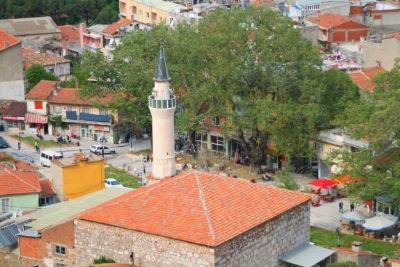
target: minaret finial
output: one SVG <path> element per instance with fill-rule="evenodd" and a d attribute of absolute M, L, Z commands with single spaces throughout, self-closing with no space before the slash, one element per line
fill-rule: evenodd
<path fill-rule="evenodd" d="M 169 81 L 170 79 L 168 72 L 164 50 L 162 47 L 160 47 L 159 52 L 158 65 L 157 63 L 154 79 L 156 81 Z"/>

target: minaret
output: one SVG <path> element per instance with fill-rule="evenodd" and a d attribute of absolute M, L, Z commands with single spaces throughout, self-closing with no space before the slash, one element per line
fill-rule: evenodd
<path fill-rule="evenodd" d="M 170 79 L 167 68 L 164 50 L 160 47 L 158 62 L 155 73 L 153 93 L 149 97 L 149 106 L 152 117 L 152 129 L 153 151 L 153 155 L 152 174 L 154 178 L 160 179 L 176 175 L 175 151 L 174 122 L 174 116 L 176 105 L 176 99 L 170 88 Z"/>

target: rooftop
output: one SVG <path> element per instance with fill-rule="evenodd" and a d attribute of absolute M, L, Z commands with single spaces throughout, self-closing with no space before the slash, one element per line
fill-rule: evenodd
<path fill-rule="evenodd" d="M 79 90 L 74 88 L 60 88 L 57 92 L 57 93 L 52 95 L 49 99 L 49 103 L 58 104 L 84 105 L 88 106 L 92 106 L 96 103 L 100 103 L 105 104 L 113 100 L 113 96 L 110 94 L 102 97 L 88 98 L 84 98 L 80 96 L 79 95 Z"/>
<path fill-rule="evenodd" d="M 61 42 L 64 43 L 71 43 L 80 42 L 79 28 L 76 27 L 71 25 L 64 25 L 62 26 L 58 26 L 58 27 L 61 32 Z"/>
<path fill-rule="evenodd" d="M 73 157 L 68 157 L 59 159 L 53 162 L 55 164 L 58 166 L 63 167 L 68 167 L 77 165 L 80 161 L 89 162 L 105 161 L 104 160 L 104 159 L 100 157 L 95 156 L 91 154 L 88 156 L 82 153 L 82 156 L 78 155 L 76 155 L 80 153 L 76 153 Z"/>
<path fill-rule="evenodd" d="M 22 42 L 19 39 L 3 30 L 0 27 L 0 52 L 16 45 L 20 43 Z"/>
<path fill-rule="evenodd" d="M 171 12 L 180 13 L 181 10 L 187 8 L 184 5 L 176 3 L 170 1 L 158 0 L 138 0 L 137 2 L 143 5 L 151 6 L 156 8 L 167 12 Z"/>
<path fill-rule="evenodd" d="M 375 83 L 373 82 L 373 78 L 379 74 L 384 72 L 385 70 L 381 67 L 373 67 L 371 68 L 367 68 L 362 70 L 350 72 L 349 74 L 351 79 L 362 91 L 366 91 L 371 92 L 375 89 Z"/>
<path fill-rule="evenodd" d="M 43 196 L 51 196 L 56 195 L 56 193 L 53 187 L 52 182 L 48 179 L 42 179 L 44 180 L 40 180 L 41 191 L 40 195 Z"/>
<path fill-rule="evenodd" d="M 57 82 L 55 81 L 53 81 L 41 80 L 38 84 L 33 87 L 26 95 L 26 98 L 29 99 L 48 99 L 48 98 L 52 93 L 52 92 L 56 87 Z"/>
<path fill-rule="evenodd" d="M 329 13 L 325 13 L 315 16 L 311 16 L 307 18 L 310 21 L 314 23 L 319 25 L 321 27 L 329 29 L 332 28 L 368 28 L 367 26 L 363 24 L 353 20 L 350 17 L 337 14 Z"/>
<path fill-rule="evenodd" d="M 24 118 L 25 115 L 27 111 L 27 106 L 26 102 L 22 102 L 12 101 L 10 105 L 7 110 L 4 111 L 3 117 L 8 117 L 11 119 L 14 118 Z M 7 118 L 3 118 L 5 119 Z"/>
<path fill-rule="evenodd" d="M 57 203 L 53 205 L 42 207 L 22 216 L 20 220 L 25 220 L 29 219 L 34 220 L 25 225 L 39 231 L 46 228 L 59 224 L 79 216 L 79 214 L 104 202 L 105 202 L 122 195 L 132 190 L 128 188 L 105 188 L 105 189 L 88 194 L 79 198 L 63 202 Z"/>
<path fill-rule="evenodd" d="M 114 35 L 118 34 L 120 29 L 128 26 L 133 23 L 133 20 L 125 18 L 121 18 L 121 19 L 116 22 L 115 22 L 108 26 L 102 32 L 110 35 Z"/>
<path fill-rule="evenodd" d="M 214 174 L 199 172 L 182 172 L 175 176 L 165 179 L 158 183 L 137 189 L 96 207 L 82 214 L 80 219 L 161 236 L 208 246 L 217 246 L 255 227 L 280 215 L 297 206 L 310 200 L 310 195 L 298 192 L 284 190 L 275 187 L 251 183 L 245 180 L 219 176 Z"/>
<path fill-rule="evenodd" d="M 39 176 L 38 172 L 26 171 L 19 171 L 4 167 L 0 169 L 0 196 L 8 195 L 31 194 L 36 193 L 40 193 L 41 189 L 39 181 Z"/>
<path fill-rule="evenodd" d="M 24 60 L 24 67 L 27 68 L 33 64 L 39 64 L 43 66 L 53 65 L 57 64 L 68 63 L 70 62 L 70 60 L 57 56 L 42 52 L 37 51 L 31 48 L 22 48 L 22 53 Z"/>
<path fill-rule="evenodd" d="M 48 16 L 48 17 L 21 18 L 17 19 L 8 19 L 0 20 L 0 28 L 4 29 L 10 33 L 16 36 L 32 35 L 43 34 L 48 34 L 59 33 L 60 31 L 55 23 L 52 18 Z"/>

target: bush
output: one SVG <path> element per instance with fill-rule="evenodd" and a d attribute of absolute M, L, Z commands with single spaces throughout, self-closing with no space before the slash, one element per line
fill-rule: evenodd
<path fill-rule="evenodd" d="M 27 87 L 28 91 L 34 87 L 39 81 L 44 80 L 48 80 L 57 81 L 58 77 L 54 74 L 49 72 L 41 65 L 37 64 L 33 64 L 27 69 L 25 74 L 27 82 Z"/>
<path fill-rule="evenodd" d="M 94 260 L 94 264 L 112 263 L 114 263 L 116 262 L 112 259 L 108 258 L 104 256 L 102 256 Z"/>

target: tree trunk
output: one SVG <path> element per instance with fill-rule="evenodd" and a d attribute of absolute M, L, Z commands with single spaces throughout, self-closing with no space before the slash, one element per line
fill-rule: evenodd
<path fill-rule="evenodd" d="M 248 158 L 250 165 L 250 172 L 259 172 L 262 165 L 265 159 L 266 153 L 265 153 L 268 136 L 264 136 L 255 128 L 251 136 L 247 141 L 244 135 L 243 130 L 239 130 L 239 138 L 241 141 L 242 146 Z"/>

